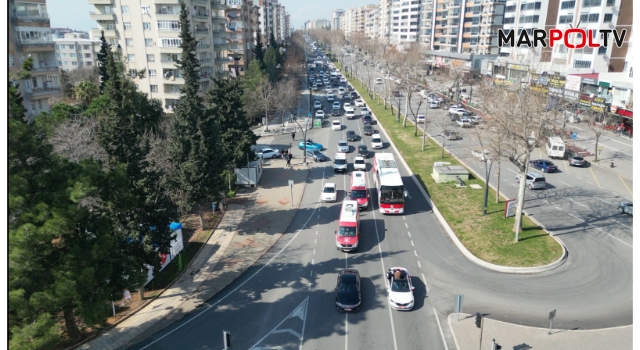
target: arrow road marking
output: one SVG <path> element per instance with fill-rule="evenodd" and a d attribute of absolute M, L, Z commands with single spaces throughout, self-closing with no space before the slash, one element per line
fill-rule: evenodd
<path fill-rule="evenodd" d="M 255 344 L 250 348 L 255 350 L 262 349 L 267 349 L 265 348 L 258 348 L 257 345 L 259 344 L 271 334 L 284 333 L 289 333 L 299 338 L 300 340 L 300 349 L 302 348 L 303 336 L 305 328 L 308 303 L 309 297 L 308 297 L 286 317 L 275 327 L 267 334 Z M 289 328 L 283 329 L 278 329 L 284 322 L 297 316 L 303 322 L 302 329 L 301 333 L 298 333 Z"/>

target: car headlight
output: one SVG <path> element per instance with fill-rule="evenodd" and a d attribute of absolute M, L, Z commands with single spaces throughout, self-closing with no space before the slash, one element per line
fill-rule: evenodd
<path fill-rule="evenodd" d="M 360 243 L 356 241 L 352 246 L 354 248 L 358 247 L 358 243 Z"/>

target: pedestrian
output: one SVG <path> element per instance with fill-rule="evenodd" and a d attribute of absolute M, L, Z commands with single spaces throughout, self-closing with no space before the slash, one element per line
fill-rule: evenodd
<path fill-rule="evenodd" d="M 295 139 L 295 131 L 291 133 L 292 141 L 296 140 Z"/>
<path fill-rule="evenodd" d="M 286 166 L 288 169 L 291 165 L 290 164 L 291 159 L 291 155 L 288 155 L 286 158 Z"/>

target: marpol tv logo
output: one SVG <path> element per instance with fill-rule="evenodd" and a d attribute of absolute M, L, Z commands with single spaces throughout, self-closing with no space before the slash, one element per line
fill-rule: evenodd
<path fill-rule="evenodd" d="M 543 29 L 533 29 L 531 36 L 525 29 L 521 31 L 516 40 L 515 30 L 510 30 L 506 35 L 503 29 L 498 29 L 498 47 L 529 47 L 553 47 L 561 42 L 569 49 L 580 49 L 586 46 L 590 48 L 608 47 L 612 41 L 618 48 L 622 46 L 628 29 L 623 29 L 619 31 L 615 29 L 588 29 L 576 28 L 580 25 L 580 21 L 576 26 L 570 25 L 569 29 L 551 29 L 547 31 Z M 573 35 L 574 43 L 571 42 L 570 37 L 573 33 L 578 35 Z M 599 41 L 595 36 L 599 33 Z"/>

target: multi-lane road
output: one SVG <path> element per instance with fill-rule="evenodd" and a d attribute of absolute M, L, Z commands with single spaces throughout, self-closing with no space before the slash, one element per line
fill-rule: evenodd
<path fill-rule="evenodd" d="M 408 194 L 405 215 L 384 216 L 379 213 L 374 199 L 372 208 L 362 212 L 362 242 L 357 252 L 347 254 L 336 250 L 334 236 L 340 205 L 348 185 L 348 174 L 334 174 L 330 162 L 311 163 L 309 177 L 301 205 L 287 232 L 255 265 L 210 301 L 211 307 L 191 315 L 134 347 L 153 349 L 213 349 L 222 344 L 221 329 L 233 333 L 233 348 L 244 349 L 274 348 L 339 349 L 455 349 L 445 317 L 453 311 L 455 293 L 464 295 L 464 311 L 468 313 L 482 312 L 495 319 L 526 325 L 545 327 L 549 310 L 558 310 L 553 327 L 590 329 L 632 324 L 632 252 L 631 219 L 617 215 L 607 202 L 615 202 L 605 181 L 591 187 L 586 182 L 574 183 L 572 176 L 589 177 L 579 171 L 590 169 L 564 169 L 561 173 L 548 175 L 551 189 L 527 193 L 526 210 L 562 239 L 569 251 L 568 261 L 557 269 L 534 275 L 508 275 L 487 270 L 476 265 L 463 256 L 450 239 L 406 169 L 400 168 Z M 384 271 L 393 265 L 409 268 L 415 286 L 416 307 L 410 312 L 393 311 L 388 307 Z M 362 277 L 363 303 L 361 311 L 353 314 L 338 313 L 334 306 L 334 288 L 338 271 L 347 267 L 358 269 Z M 345 138 L 346 129 L 362 135 L 362 119 L 348 120 L 343 117 L 328 117 L 340 119 L 345 126 L 340 132 L 326 128 L 309 130 L 308 137 L 325 145 L 327 156 L 334 158 L 337 141 Z M 325 182 L 335 182 L 340 190 L 338 203 L 320 203 L 320 192 Z M 501 187 L 507 195 L 515 195 L 514 174 L 503 164 Z M 468 131 L 461 142 L 451 146 L 454 153 L 466 158 L 467 147 L 473 147 L 473 131 Z M 289 147 L 290 135 L 264 137 L 258 146 Z M 358 142 L 351 142 L 351 162 L 358 143 L 370 145 L 370 137 L 364 135 Z M 436 123 L 430 122 L 427 131 L 432 135 L 439 133 Z M 382 152 L 395 152 L 382 132 L 385 147 Z M 478 170 L 480 163 L 467 157 L 466 163 Z M 369 184 L 373 184 L 371 174 L 371 154 L 367 170 Z M 618 186 L 614 188 L 621 197 L 625 194 Z M 301 152 L 294 148 L 295 158 L 300 159 Z M 377 196 L 375 189 L 371 188 L 372 200 Z"/>

